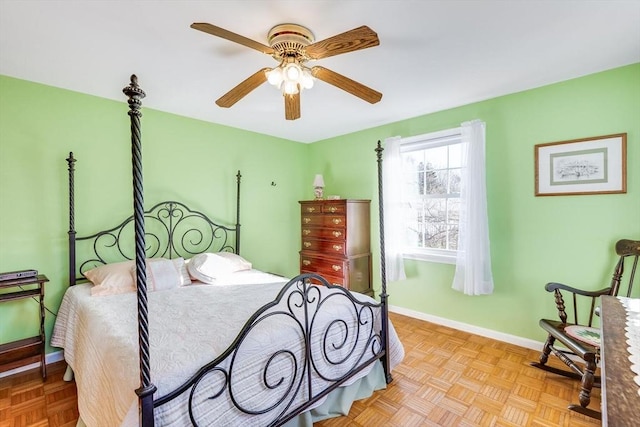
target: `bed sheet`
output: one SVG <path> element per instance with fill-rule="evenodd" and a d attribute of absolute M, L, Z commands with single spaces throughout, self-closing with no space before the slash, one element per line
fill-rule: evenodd
<path fill-rule="evenodd" d="M 76 374 L 79 412 L 87 426 L 136 426 L 138 422 L 137 396 L 134 391 L 139 385 L 139 369 L 136 294 L 125 294 L 96 297 L 90 297 L 90 284 L 72 286 L 65 294 L 54 329 L 52 345 L 64 349 L 65 359 Z M 283 278 L 273 275 L 271 283 L 245 284 L 241 286 L 209 285 L 193 285 L 166 291 L 149 293 L 149 326 L 152 381 L 157 388 L 156 397 L 163 396 L 191 377 L 199 368 L 219 355 L 231 344 L 249 317 L 262 306 L 276 297 L 285 283 Z M 264 351 L 274 344 L 295 348 L 300 339 L 296 334 L 296 325 L 266 322 L 242 344 L 245 358 L 236 362 L 232 387 L 235 399 L 252 411 L 274 404 L 273 398 L 263 391 L 264 383 L 257 379 L 263 374 Z M 194 415 L 204 426 L 214 420 L 221 425 L 266 425 L 265 416 L 248 416 L 235 409 L 228 400 L 210 399 L 210 388 L 208 392 L 197 391 L 194 398 L 206 401 Z M 189 426 L 185 403 L 188 398 L 186 394 L 156 409 L 156 424 L 160 426 Z M 265 381 L 276 383 L 283 372 L 295 372 L 288 357 L 275 358 Z M 390 327 L 390 352 L 392 367 L 402 359 L 403 351 L 394 330 Z M 202 386 L 219 387 L 220 375 L 212 374 L 204 378 Z M 322 315 L 328 318 L 339 316 L 345 308 L 339 304 Z M 338 324 L 331 333 L 341 336 L 341 328 Z M 364 377 L 370 369 L 364 369 L 358 377 Z M 359 299 L 374 301 L 363 295 L 358 295 Z M 245 276 L 260 276 L 256 271 Z M 314 379 L 314 383 L 321 384 L 322 380 Z"/>

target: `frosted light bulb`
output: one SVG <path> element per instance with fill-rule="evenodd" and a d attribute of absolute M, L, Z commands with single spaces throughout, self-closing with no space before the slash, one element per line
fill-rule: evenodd
<path fill-rule="evenodd" d="M 290 95 L 298 93 L 298 86 L 296 82 L 292 81 L 285 81 L 283 87 L 284 93 Z"/>
<path fill-rule="evenodd" d="M 305 69 L 303 72 L 302 79 L 302 87 L 305 89 L 310 89 L 313 87 L 314 83 L 313 77 L 309 71 Z"/>
<path fill-rule="evenodd" d="M 300 75 L 300 70 L 297 65 L 293 64 L 289 64 L 285 69 L 285 75 L 288 80 L 292 81 L 296 81 L 299 79 Z"/>
<path fill-rule="evenodd" d="M 277 67 L 268 72 L 267 79 L 269 83 L 277 87 L 279 87 L 283 79 L 281 67 Z"/>

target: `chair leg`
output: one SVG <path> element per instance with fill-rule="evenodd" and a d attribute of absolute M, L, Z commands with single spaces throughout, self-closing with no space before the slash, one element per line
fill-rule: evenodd
<path fill-rule="evenodd" d="M 539 359 L 541 365 L 545 365 L 547 363 L 549 356 L 551 352 L 551 348 L 555 342 L 555 337 L 549 334 L 547 339 L 544 345 Z"/>
<path fill-rule="evenodd" d="M 581 382 L 581 389 L 579 395 L 580 406 L 573 404 L 568 406 L 569 409 L 596 419 L 601 419 L 601 412 L 592 409 L 586 407 L 590 404 L 590 396 L 594 383 L 595 378 L 594 373 L 596 369 L 596 363 L 587 360 Z"/>
<path fill-rule="evenodd" d="M 594 376 L 596 368 L 596 364 L 591 361 L 587 361 L 585 367 L 583 375 L 581 382 L 581 390 L 579 396 L 579 402 L 582 407 L 587 407 L 590 402 L 590 397 L 591 391 L 593 387 L 594 381 Z"/>

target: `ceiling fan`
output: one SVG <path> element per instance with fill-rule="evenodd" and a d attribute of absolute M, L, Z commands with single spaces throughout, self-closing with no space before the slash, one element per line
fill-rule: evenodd
<path fill-rule="evenodd" d="M 277 87 L 282 91 L 285 103 L 285 119 L 290 120 L 300 119 L 300 93 L 303 88 L 308 89 L 313 86 L 314 77 L 339 88 L 372 104 L 381 100 L 383 94 L 340 74 L 320 66 L 309 67 L 305 65 L 308 61 L 321 59 L 380 45 L 377 34 L 367 26 L 359 27 L 314 43 L 314 37 L 311 31 L 305 27 L 295 24 L 281 24 L 274 27 L 268 33 L 269 46 L 208 23 L 192 23 L 191 28 L 252 48 L 273 57 L 280 64 L 273 68 L 263 68 L 247 78 L 217 100 L 216 104 L 221 107 L 229 108 L 266 81 Z"/>

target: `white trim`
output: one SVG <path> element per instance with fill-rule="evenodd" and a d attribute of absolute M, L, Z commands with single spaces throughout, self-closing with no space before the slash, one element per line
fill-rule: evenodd
<path fill-rule="evenodd" d="M 432 148 L 441 145 L 447 145 L 451 143 L 450 139 L 455 138 L 460 139 L 462 132 L 461 127 L 449 129 L 422 134 L 409 137 L 401 138 L 400 143 L 401 151 L 411 151 L 419 149 L 422 147 L 430 147 Z"/>
<path fill-rule="evenodd" d="M 406 251 L 402 253 L 403 258 L 408 259 L 430 262 L 438 263 L 451 264 L 456 265 L 456 255 L 455 251 L 451 251 L 454 253 L 452 255 L 441 253 L 428 252 L 425 248 L 420 248 L 413 252 Z M 424 251 L 419 251 L 421 249 Z"/>
<path fill-rule="evenodd" d="M 8 377 L 9 376 L 32 369 L 41 367 L 39 361 L 31 364 L 16 368 L 8 371 L 0 372 L 0 378 Z M 46 354 L 45 359 L 46 366 L 50 364 L 64 360 L 63 351 L 59 350 L 51 353 Z"/>
<path fill-rule="evenodd" d="M 389 305 L 389 311 L 399 314 L 418 319 L 427 321 L 436 324 L 453 328 L 462 331 L 478 335 L 538 351 L 541 351 L 544 344 L 541 342 L 517 336 L 480 327 L 432 315 L 393 305 Z"/>

